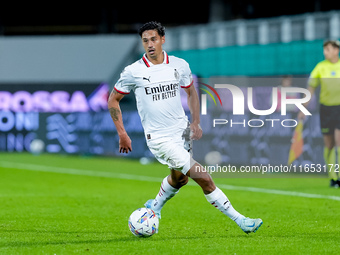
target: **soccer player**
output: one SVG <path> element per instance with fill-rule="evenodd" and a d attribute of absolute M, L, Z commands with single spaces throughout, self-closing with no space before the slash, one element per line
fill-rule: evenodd
<path fill-rule="evenodd" d="M 161 210 L 166 202 L 178 193 L 179 189 L 187 184 L 189 176 L 201 187 L 207 200 L 215 207 L 234 221 L 246 233 L 255 232 L 262 224 L 262 219 L 251 219 L 244 216 L 235 210 L 226 196 L 214 183 L 210 175 L 204 171 L 203 167 L 191 157 L 191 140 L 201 139 L 202 131 L 200 124 L 199 99 L 193 83 L 190 69 L 188 63 L 182 59 L 167 54 L 161 47 L 165 42 L 165 29 L 159 22 L 148 22 L 139 29 L 139 33 L 145 52 L 142 58 L 124 69 L 119 79 L 111 93 L 108 102 L 108 107 L 119 136 L 119 151 L 124 154 L 132 150 L 131 141 L 124 128 L 119 101 L 133 89 L 136 99 L 138 112 L 143 126 L 148 147 L 160 163 L 167 165 L 170 169 L 170 175 L 163 179 L 159 192 L 154 199 L 149 199 L 144 206 L 151 209 L 161 218 Z M 180 93 L 181 87 L 186 91 L 192 120 L 190 125 L 181 104 Z"/>
<path fill-rule="evenodd" d="M 339 51 L 340 45 L 339 41 L 330 40 L 323 43 L 323 52 L 325 59 L 317 64 L 311 73 L 308 84 L 309 84 L 308 89 L 313 96 L 316 88 L 320 85 L 320 95 L 319 99 L 320 105 L 320 119 L 321 131 L 323 135 L 324 147 L 324 152 L 323 154 L 325 162 L 328 167 L 328 172 L 330 180 L 330 187 L 338 188 L 340 184 L 339 176 L 337 174 L 335 165 L 337 159 L 337 163 L 340 164 L 340 70 Z M 304 119 L 305 115 L 300 111 L 298 117 L 300 119 Z M 309 101 L 303 105 L 307 108 Z M 336 158 L 336 147 L 338 153 Z"/>

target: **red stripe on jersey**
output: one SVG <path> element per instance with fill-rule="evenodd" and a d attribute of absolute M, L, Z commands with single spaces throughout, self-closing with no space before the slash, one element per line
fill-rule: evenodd
<path fill-rule="evenodd" d="M 166 64 L 169 64 L 169 57 L 165 52 L 167 59 L 166 60 Z"/>
<path fill-rule="evenodd" d="M 181 88 L 188 88 L 193 84 L 193 80 L 188 86 L 181 86 Z"/>
<path fill-rule="evenodd" d="M 130 94 L 128 92 L 124 92 L 119 90 L 115 87 L 114 88 L 118 93 L 126 95 L 126 94 Z"/>
<path fill-rule="evenodd" d="M 148 62 L 145 58 L 145 56 L 142 57 L 142 58 L 147 67 L 151 67 L 150 66 Z"/>

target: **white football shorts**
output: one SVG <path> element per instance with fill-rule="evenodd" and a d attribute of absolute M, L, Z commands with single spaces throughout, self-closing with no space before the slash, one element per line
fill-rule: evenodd
<path fill-rule="evenodd" d="M 186 175 L 192 166 L 196 163 L 192 157 L 192 141 L 190 138 L 190 129 L 189 127 L 185 129 L 180 129 L 173 133 L 168 137 L 164 137 L 157 139 L 153 139 L 147 140 L 147 144 L 150 150 L 159 162 L 167 166 L 171 169 L 177 170 L 181 172 Z"/>

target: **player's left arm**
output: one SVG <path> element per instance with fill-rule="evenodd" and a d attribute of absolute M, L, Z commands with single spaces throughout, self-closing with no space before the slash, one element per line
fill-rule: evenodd
<path fill-rule="evenodd" d="M 194 140 L 199 140 L 202 136 L 202 130 L 200 126 L 200 107 L 198 95 L 194 85 L 192 82 L 191 86 L 184 88 L 184 89 L 187 94 L 187 100 L 191 115 L 191 121 L 190 128 L 192 132 L 191 138 Z"/>

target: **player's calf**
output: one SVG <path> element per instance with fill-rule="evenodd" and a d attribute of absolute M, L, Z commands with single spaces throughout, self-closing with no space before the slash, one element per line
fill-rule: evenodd
<path fill-rule="evenodd" d="M 216 187 L 210 174 L 206 172 L 200 164 L 196 163 L 195 163 L 188 173 L 188 174 L 202 189 L 204 193 L 204 194 L 208 194 L 212 192 L 216 189 Z"/>
<path fill-rule="evenodd" d="M 168 183 L 174 188 L 179 189 L 184 186 L 188 183 L 188 176 L 187 176 L 180 172 L 173 169 L 172 168 L 171 173 L 168 177 Z"/>
<path fill-rule="evenodd" d="M 216 188 L 216 187 L 210 175 L 202 178 L 194 178 L 194 180 L 202 189 L 204 193 L 205 194 L 209 194 L 213 192 Z"/>

